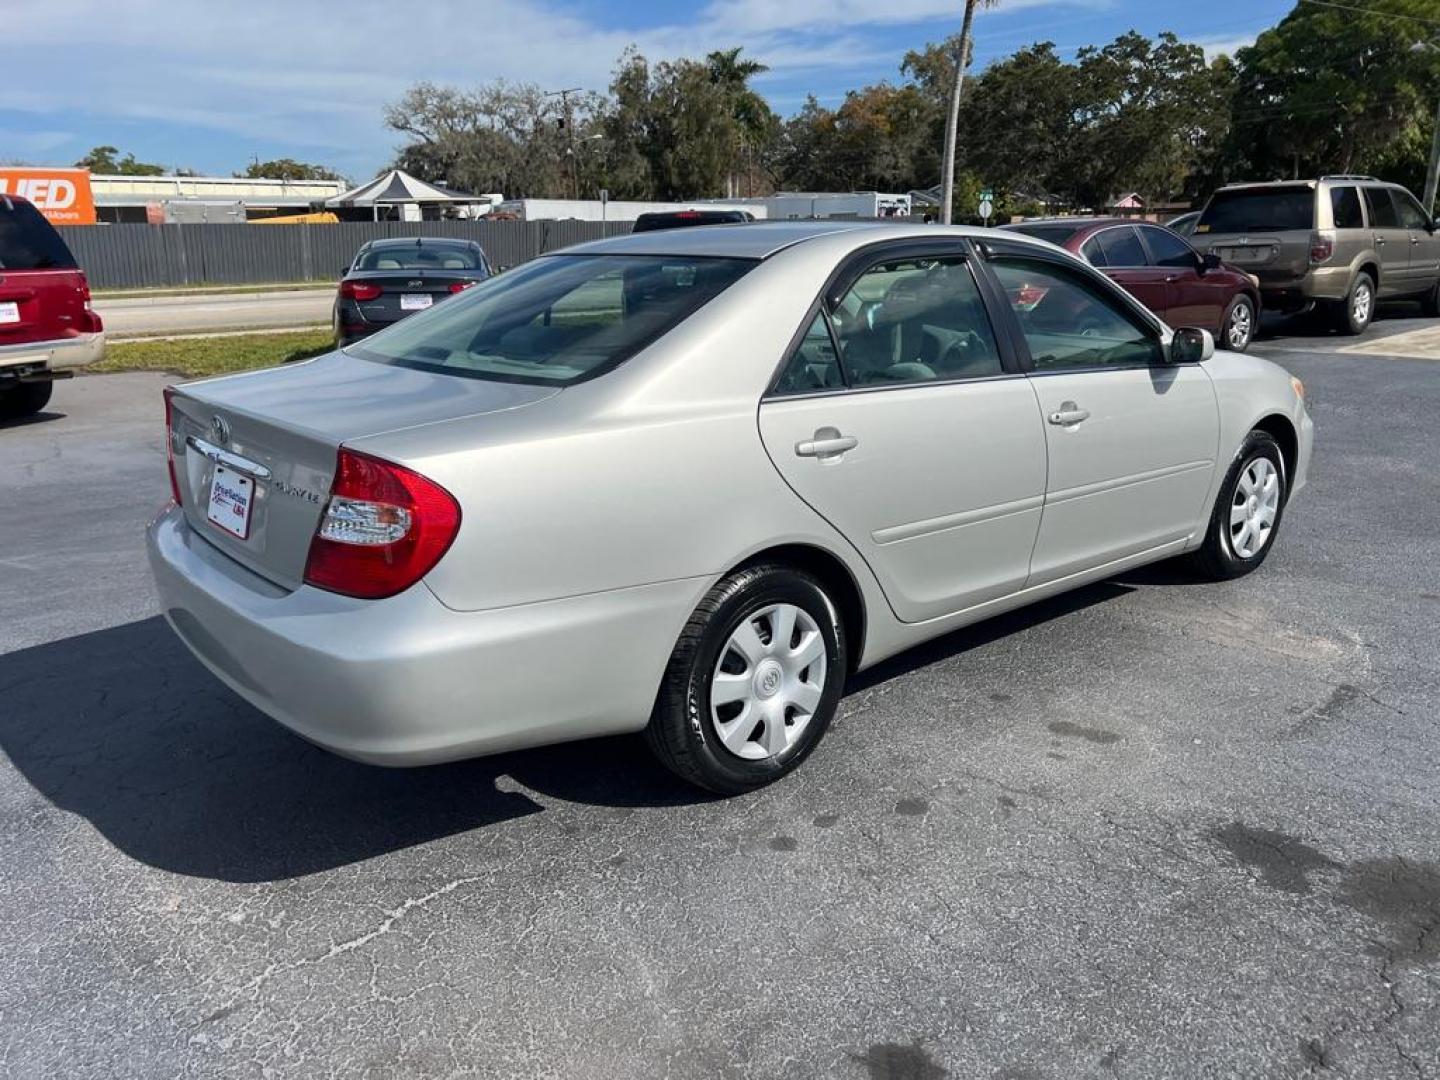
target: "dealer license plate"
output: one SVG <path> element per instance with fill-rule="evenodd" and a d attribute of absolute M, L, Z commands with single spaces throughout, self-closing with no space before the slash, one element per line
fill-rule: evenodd
<path fill-rule="evenodd" d="M 422 310 L 432 306 L 433 298 L 430 294 L 401 294 L 401 310 Z"/>
<path fill-rule="evenodd" d="M 0 324 L 18 323 L 20 319 L 18 302 L 4 302 L 0 304 Z"/>
<path fill-rule="evenodd" d="M 246 539 L 248 535 L 255 483 L 252 478 L 217 463 L 212 480 L 208 509 L 208 520 L 227 532 L 241 539 Z"/>

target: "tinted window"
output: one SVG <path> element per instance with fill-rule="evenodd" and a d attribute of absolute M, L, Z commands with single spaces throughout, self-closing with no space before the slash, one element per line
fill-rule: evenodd
<path fill-rule="evenodd" d="M 1120 298 L 1103 291 L 1101 286 L 1079 275 L 1045 262 L 1008 256 L 997 259 L 992 265 L 1010 301 L 1028 345 L 1036 371 L 1111 366 L 1154 365 L 1164 361 L 1158 336 L 1131 317 Z"/>
<path fill-rule="evenodd" d="M 32 204 L 0 196 L 0 270 L 14 270 L 75 269 L 75 260 L 58 233 Z"/>
<path fill-rule="evenodd" d="M 1330 195 L 1333 221 L 1335 228 L 1358 228 L 1364 225 L 1358 191 L 1355 187 L 1339 187 L 1330 189 Z"/>
<path fill-rule="evenodd" d="M 1133 227 L 1125 226 L 1108 229 L 1098 234 L 1095 238 L 1104 253 L 1106 265 L 1113 268 L 1132 267 L 1139 267 L 1147 264 L 1146 254 Z"/>
<path fill-rule="evenodd" d="M 1013 231 L 1062 246 L 1083 226 L 1084 222 L 1079 224 L 1065 223 L 1023 223 L 1004 226 L 1007 231 Z"/>
<path fill-rule="evenodd" d="M 1399 226 L 1398 218 L 1388 190 L 1381 188 L 1364 188 L 1364 195 L 1369 214 L 1371 228 L 1394 228 Z"/>
<path fill-rule="evenodd" d="M 1243 189 L 1216 192 L 1202 213 L 1195 230 L 1196 234 L 1306 229 L 1314 228 L 1314 191 L 1307 186 Z"/>
<path fill-rule="evenodd" d="M 381 331 L 348 351 L 367 359 L 452 374 L 509 381 L 568 384 L 611 368 L 663 335 L 755 266 L 755 261 L 678 256 L 571 256 L 544 257 L 485 281 L 447 301 Z"/>
<path fill-rule="evenodd" d="M 966 261 L 957 257 L 892 260 L 872 267 L 862 275 L 832 312 L 844 369 L 852 386 L 910 383 L 1001 374 L 1002 370 L 996 342 L 977 287 Z"/>
<path fill-rule="evenodd" d="M 1147 227 L 1142 230 L 1154 264 L 1163 267 L 1195 269 L 1198 262 L 1196 254 L 1188 244 L 1173 234 L 1163 229 L 1151 227 Z"/>
<path fill-rule="evenodd" d="M 739 223 L 754 220 L 748 212 L 736 210 L 724 210 L 722 211 L 685 211 L 644 213 L 638 216 L 632 230 L 636 233 L 691 226 Z"/>
<path fill-rule="evenodd" d="M 1422 230 L 1428 228 L 1429 220 L 1416 200 L 1406 192 L 1391 189 L 1391 195 L 1397 210 L 1401 227 L 1414 230 Z"/>
<path fill-rule="evenodd" d="M 1105 255 L 1097 238 L 1092 237 L 1081 246 L 1081 255 L 1094 266 L 1103 267 L 1108 265 Z"/>
<path fill-rule="evenodd" d="M 363 271 L 406 270 L 478 270 L 484 265 L 477 250 L 467 245 L 437 245 L 401 245 L 373 247 L 363 252 L 357 260 L 354 269 Z"/>
<path fill-rule="evenodd" d="M 775 392 L 779 394 L 806 393 L 843 387 L 844 381 L 824 312 L 820 312 L 815 317 L 801 342 L 787 363 L 776 385 Z"/>

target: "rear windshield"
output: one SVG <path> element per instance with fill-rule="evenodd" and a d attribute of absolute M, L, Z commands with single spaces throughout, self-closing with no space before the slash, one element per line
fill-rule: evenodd
<path fill-rule="evenodd" d="M 737 223 L 753 220 L 747 212 L 732 210 L 730 211 L 687 211 L 648 213 L 640 214 L 633 227 L 633 232 L 643 232 L 689 226 Z"/>
<path fill-rule="evenodd" d="M 753 260 L 704 258 L 692 256 L 561 256 L 541 257 L 517 269 L 493 277 L 436 307 L 403 321 L 346 350 L 365 359 L 450 374 L 504 381 L 567 385 L 609 370 L 666 333 L 756 265 Z"/>
<path fill-rule="evenodd" d="M 483 262 L 476 249 L 466 246 L 436 245 L 414 246 L 390 246 L 368 249 L 357 259 L 354 269 L 364 271 L 389 270 L 473 270 L 482 268 Z"/>
<path fill-rule="evenodd" d="M 1060 245 L 1064 244 L 1083 226 L 1071 224 L 1060 224 L 1023 223 L 1005 226 L 1008 231 L 1012 231 Z"/>
<path fill-rule="evenodd" d="M 21 271 L 25 270 L 76 269 L 76 262 L 59 234 L 32 204 L 0 196 L 0 270 Z"/>
<path fill-rule="evenodd" d="M 1202 214 L 1195 230 L 1196 234 L 1290 230 L 1308 230 L 1314 227 L 1314 190 L 1305 186 L 1215 192 Z"/>

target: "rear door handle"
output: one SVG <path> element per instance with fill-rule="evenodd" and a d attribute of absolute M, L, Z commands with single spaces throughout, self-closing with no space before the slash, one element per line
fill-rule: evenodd
<path fill-rule="evenodd" d="M 1059 409 L 1051 413 L 1047 418 L 1049 423 L 1061 426 L 1068 426 L 1080 423 L 1087 419 L 1090 415 L 1089 411 L 1079 407 L 1072 401 L 1065 401 Z"/>
<path fill-rule="evenodd" d="M 824 458 L 839 455 L 858 446 L 857 437 L 842 435 L 836 428 L 827 428 L 818 429 L 812 439 L 798 442 L 795 446 L 795 452 L 798 456 Z"/>

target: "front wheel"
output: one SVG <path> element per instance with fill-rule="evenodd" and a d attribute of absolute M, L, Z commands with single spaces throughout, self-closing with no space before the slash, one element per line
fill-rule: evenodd
<path fill-rule="evenodd" d="M 739 794 L 775 781 L 798 766 L 821 740 L 838 706 L 846 673 L 846 640 L 834 603 L 816 578 L 785 565 L 765 564 L 741 569 L 719 582 L 697 606 L 673 650 L 645 735 L 649 746 L 663 764 L 691 783 L 721 794 Z"/>
<path fill-rule="evenodd" d="M 1242 444 L 1222 484 L 1203 544 L 1189 558 L 1197 573 L 1214 580 L 1226 580 L 1250 573 L 1262 564 L 1271 548 L 1283 514 L 1288 487 L 1281 450 L 1273 437 L 1264 431 L 1252 430 Z"/>
<path fill-rule="evenodd" d="M 1256 330 L 1256 311 L 1254 303 L 1248 296 L 1242 294 L 1236 296 L 1227 310 L 1223 321 L 1221 339 L 1226 349 L 1235 352 L 1244 352 L 1250 344 Z"/>
<path fill-rule="evenodd" d="M 41 381 L 39 382 L 20 383 L 0 392 L 0 419 L 18 419 L 35 415 L 47 405 L 52 395 L 53 381 Z"/>

